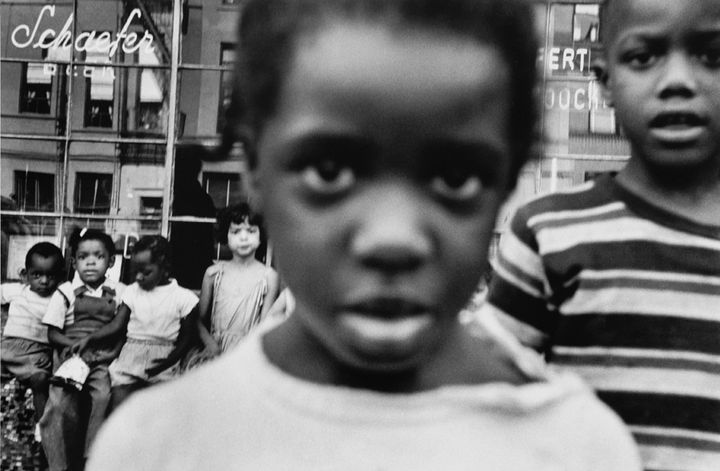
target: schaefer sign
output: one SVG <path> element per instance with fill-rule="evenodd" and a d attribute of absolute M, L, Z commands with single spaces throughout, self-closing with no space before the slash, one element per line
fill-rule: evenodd
<path fill-rule="evenodd" d="M 72 47 L 75 51 L 107 54 L 110 59 L 120 49 L 130 55 L 143 47 L 145 52 L 152 52 L 154 36 L 145 30 L 141 38 L 137 32 L 128 32 L 134 19 L 143 17 L 140 9 L 133 9 L 122 27 L 117 33 L 92 31 L 83 32 L 74 37 L 72 32 L 73 28 L 74 15 L 70 14 L 59 32 L 51 28 L 41 29 L 44 17 L 55 17 L 55 5 L 46 5 L 40 11 L 34 25 L 26 24 L 20 24 L 13 30 L 10 38 L 13 45 L 18 48 L 65 49 Z"/>

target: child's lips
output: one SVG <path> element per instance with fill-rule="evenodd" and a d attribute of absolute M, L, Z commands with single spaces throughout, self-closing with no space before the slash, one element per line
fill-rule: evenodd
<path fill-rule="evenodd" d="M 657 140 L 665 143 L 678 145 L 691 143 L 699 139 L 706 132 L 708 120 L 697 113 L 684 111 L 662 112 L 653 118 L 649 124 L 649 131 L 651 136 Z"/>
<path fill-rule="evenodd" d="M 379 354 L 398 353 L 403 352 L 419 338 L 433 328 L 436 316 L 432 308 L 424 304 L 397 298 L 376 298 L 343 306 L 338 313 L 338 322 L 346 332 L 351 332 L 356 339 L 367 349 Z"/>

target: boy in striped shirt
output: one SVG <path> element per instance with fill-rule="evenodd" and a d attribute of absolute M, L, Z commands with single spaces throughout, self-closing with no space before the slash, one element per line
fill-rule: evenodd
<path fill-rule="evenodd" d="M 610 0 L 604 5 L 603 20 L 606 50 L 604 59 L 598 63 L 598 75 L 631 143 L 631 159 L 615 179 L 605 177 L 570 190 L 541 197 L 520 208 L 501 244 L 487 307 L 526 344 L 544 352 L 550 362 L 578 371 L 628 424 L 639 444 L 646 470 L 681 471 L 720 470 L 720 0 Z"/>

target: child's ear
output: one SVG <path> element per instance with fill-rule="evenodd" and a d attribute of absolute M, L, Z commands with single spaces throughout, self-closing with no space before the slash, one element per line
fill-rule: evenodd
<path fill-rule="evenodd" d="M 594 73 L 597 79 L 600 84 L 603 97 L 609 106 L 612 106 L 611 80 L 607 61 L 602 57 L 594 59 L 591 65 L 591 69 Z"/>
<path fill-rule="evenodd" d="M 109 254 L 108 257 L 108 269 L 112 267 L 113 266 L 115 262 L 115 258 L 114 254 Z"/>
<path fill-rule="evenodd" d="M 71 257 L 70 259 L 71 261 L 71 265 L 74 270 L 77 270 L 77 261 L 75 257 Z"/>
<path fill-rule="evenodd" d="M 18 270 L 18 274 L 21 280 L 26 281 L 27 279 L 27 272 L 26 268 L 22 268 Z"/>

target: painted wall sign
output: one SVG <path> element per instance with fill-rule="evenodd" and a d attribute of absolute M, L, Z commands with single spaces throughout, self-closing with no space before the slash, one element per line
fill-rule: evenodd
<path fill-rule="evenodd" d="M 44 17 L 55 17 L 55 5 L 46 5 L 40 11 L 34 25 L 20 24 L 11 33 L 11 43 L 18 48 L 25 48 L 29 47 L 44 49 L 73 47 L 78 52 L 91 52 L 106 53 L 110 59 L 119 49 L 128 54 L 134 53 L 143 47 L 146 52 L 153 52 L 154 36 L 146 30 L 140 38 L 137 32 L 128 32 L 130 26 L 134 19 L 142 17 L 141 9 L 136 8 L 131 11 L 121 29 L 114 35 L 107 31 L 100 32 L 96 31 L 83 32 L 73 38 L 73 28 L 74 14 L 70 14 L 59 32 L 49 27 L 39 32 Z"/>
<path fill-rule="evenodd" d="M 544 96 L 544 105 L 547 110 L 555 109 L 566 110 L 586 111 L 609 108 L 610 106 L 602 95 L 599 86 L 596 81 L 591 81 L 584 83 L 549 83 L 546 88 Z"/>
<path fill-rule="evenodd" d="M 588 48 L 556 47 L 552 47 L 546 55 L 545 48 L 539 48 L 538 53 L 538 62 L 544 63 L 547 70 L 551 72 L 557 71 L 570 72 L 590 72 L 591 52 Z"/>

